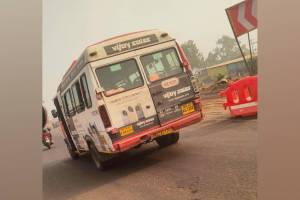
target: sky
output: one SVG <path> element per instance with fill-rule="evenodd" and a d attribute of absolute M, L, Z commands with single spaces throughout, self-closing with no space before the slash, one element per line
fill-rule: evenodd
<path fill-rule="evenodd" d="M 74 60 L 78 58 L 87 46 L 108 38 L 125 33 L 156 28 L 167 32 L 180 43 L 190 40 L 194 40 L 200 51 L 206 56 L 215 46 L 217 40 L 224 35 L 228 35 L 234 37 L 228 20 L 225 12 L 225 8 L 229 7 L 241 1 L 241 0 L 149 0 L 112 0 L 108 1 L 100 0 L 43 0 L 43 87 L 42 98 L 45 106 L 50 110 L 54 108 L 52 100 L 56 93 L 56 90 L 64 74 Z"/>

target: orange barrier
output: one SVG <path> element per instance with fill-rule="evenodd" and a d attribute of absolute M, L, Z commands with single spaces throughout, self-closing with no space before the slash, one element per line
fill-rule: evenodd
<path fill-rule="evenodd" d="M 245 116 L 256 115 L 257 113 L 257 76 L 247 76 L 233 83 L 230 83 L 228 87 L 223 91 L 222 91 L 218 94 L 222 97 L 226 96 L 226 101 L 224 104 L 224 109 L 229 108 L 231 115 L 232 116 L 236 117 L 237 116 Z"/>

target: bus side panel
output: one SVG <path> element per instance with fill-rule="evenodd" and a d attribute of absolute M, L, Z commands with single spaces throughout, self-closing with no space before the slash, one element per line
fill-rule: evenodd
<path fill-rule="evenodd" d="M 98 89 L 98 84 L 93 73 L 91 68 L 89 64 L 89 66 L 87 69 L 87 79 L 89 86 L 92 103 L 92 107 L 90 112 L 88 113 L 87 122 L 86 122 L 90 129 L 89 129 L 91 133 L 96 132 L 97 137 L 94 137 L 97 147 L 100 152 L 112 153 L 115 150 L 113 146 L 112 141 L 110 137 L 106 131 L 101 117 L 98 109 L 100 105 L 103 105 L 103 102 L 99 101 L 96 97 L 96 93 L 95 91 L 97 87 Z"/>

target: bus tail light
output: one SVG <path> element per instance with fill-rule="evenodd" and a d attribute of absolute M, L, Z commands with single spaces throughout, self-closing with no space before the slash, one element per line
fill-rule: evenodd
<path fill-rule="evenodd" d="M 183 50 L 180 45 L 176 42 L 176 45 L 179 51 L 180 56 L 184 67 L 187 71 L 191 72 L 192 70 L 191 66 Z"/>
<path fill-rule="evenodd" d="M 102 105 L 98 107 L 99 113 L 102 120 L 105 128 L 107 128 L 111 127 L 111 122 L 108 115 L 107 111 L 104 105 Z"/>
<path fill-rule="evenodd" d="M 120 131 L 116 128 L 112 128 L 110 131 L 111 134 L 116 134 Z"/>
<path fill-rule="evenodd" d="M 197 111 L 201 111 L 202 110 L 202 106 L 200 97 L 197 98 L 193 100 L 193 101 Z"/>

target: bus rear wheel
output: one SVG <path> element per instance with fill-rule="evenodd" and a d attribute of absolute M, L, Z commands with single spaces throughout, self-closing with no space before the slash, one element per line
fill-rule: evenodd
<path fill-rule="evenodd" d="M 156 143 L 161 147 L 164 147 L 177 143 L 179 139 L 179 132 L 175 132 L 170 134 L 162 136 L 161 136 L 155 139 Z"/>
<path fill-rule="evenodd" d="M 96 168 L 102 171 L 107 169 L 109 165 L 110 161 L 109 163 L 110 160 L 104 160 L 104 159 L 103 155 L 100 154 L 96 147 L 93 143 L 89 143 L 88 145 L 91 156 L 95 164 Z"/>

